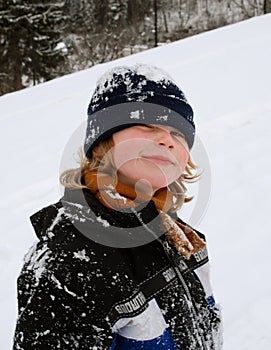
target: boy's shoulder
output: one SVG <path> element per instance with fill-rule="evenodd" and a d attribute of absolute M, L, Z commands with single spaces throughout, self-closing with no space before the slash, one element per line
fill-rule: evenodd
<path fill-rule="evenodd" d="M 60 219 L 61 212 L 63 212 L 63 207 L 61 202 L 60 200 L 55 203 L 42 208 L 37 211 L 30 216 L 30 221 L 38 238 L 41 239 L 46 233 L 51 228 L 53 228 L 53 224 L 58 216 Z"/>
<path fill-rule="evenodd" d="M 49 248 L 53 250 L 55 249 L 68 251 L 70 249 L 74 249 L 77 247 L 84 247 L 90 250 L 95 246 L 95 250 L 103 250 L 103 245 L 98 245 L 93 241 L 87 238 L 81 231 L 89 229 L 91 230 L 95 229 L 94 221 L 95 215 L 92 211 L 75 201 L 68 202 L 64 195 L 58 201 L 47 206 L 39 210 L 30 216 L 30 220 L 37 237 L 41 243 L 46 242 Z"/>
<path fill-rule="evenodd" d="M 96 280 L 100 276 L 106 276 L 107 282 L 112 274 L 125 270 L 125 264 L 120 250 L 102 245 L 86 237 L 72 221 L 61 199 L 57 202 L 43 208 L 31 216 L 30 219 L 39 240 L 34 246 L 35 252 L 32 248 L 32 253 L 27 255 L 33 260 L 32 256 L 39 256 L 39 252 L 45 252 L 48 257 L 46 265 L 48 272 L 63 276 L 70 275 L 77 279 L 77 274 Z M 25 263 L 29 266 L 29 261 L 25 258 Z M 103 285 L 101 280 L 97 285 Z"/>

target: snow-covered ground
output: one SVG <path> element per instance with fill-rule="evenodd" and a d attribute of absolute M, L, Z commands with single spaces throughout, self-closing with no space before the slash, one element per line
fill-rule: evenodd
<path fill-rule="evenodd" d="M 194 108 L 198 135 L 197 147 L 192 151 L 192 156 L 206 171 L 200 190 L 203 194 L 190 203 L 181 214 L 185 220 L 191 219 L 198 229 L 205 233 L 208 239 L 214 289 L 223 308 L 226 350 L 265 350 L 271 348 L 271 282 L 269 277 L 271 236 L 270 232 L 271 218 L 269 197 L 271 193 L 270 171 L 271 133 L 271 15 L 265 15 L 189 38 L 54 80 L 29 89 L 0 97 L 0 129 L 1 185 L 0 210 L 1 214 L 0 257 L 1 268 L 0 283 L 0 340 L 1 350 L 11 349 L 17 311 L 16 298 L 16 278 L 21 267 L 24 254 L 35 238 L 29 219 L 30 215 L 44 206 L 57 201 L 61 194 L 58 178 L 59 172 L 67 162 L 62 156 L 67 143 L 72 151 L 82 135 L 82 125 L 86 117 L 86 108 L 97 78 L 111 66 L 141 62 L 154 64 L 168 71 L 183 89 Z M 208 202 L 208 189 L 211 184 L 212 190 L 211 196 Z M 73 132 L 80 126 L 78 133 Z"/>

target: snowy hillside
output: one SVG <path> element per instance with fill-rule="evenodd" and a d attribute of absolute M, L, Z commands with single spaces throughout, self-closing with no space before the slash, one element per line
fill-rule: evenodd
<path fill-rule="evenodd" d="M 194 108 L 198 135 L 198 146 L 192 152 L 192 156 L 205 169 L 205 187 L 194 191 L 203 192 L 203 198 L 197 198 L 186 206 L 182 214 L 187 221 L 192 220 L 195 226 L 207 235 L 212 266 L 212 277 L 216 295 L 223 307 L 226 350 L 265 350 L 271 348 L 271 328 L 269 317 L 271 310 L 271 282 L 269 277 L 271 234 L 270 204 L 269 197 L 271 190 L 270 172 L 271 130 L 271 15 L 266 15 L 189 38 L 64 77 L 29 89 L 0 97 L 1 189 L 0 205 L 1 215 L 0 257 L 1 268 L 0 283 L 0 345 L 3 350 L 11 349 L 12 340 L 17 312 L 16 297 L 16 278 L 21 268 L 23 256 L 35 238 L 29 219 L 30 215 L 42 207 L 57 201 L 62 193 L 58 181 L 59 169 L 67 166 L 66 160 L 62 161 L 62 154 L 68 142 L 73 153 L 82 134 L 82 125 L 86 117 L 86 109 L 97 78 L 110 67 L 121 64 L 129 65 L 138 62 L 151 63 L 166 70 L 183 89 Z M 208 202 L 208 185 L 213 189 Z M 209 174 L 208 160 L 212 168 Z M 75 137 L 74 131 L 81 126 Z"/>

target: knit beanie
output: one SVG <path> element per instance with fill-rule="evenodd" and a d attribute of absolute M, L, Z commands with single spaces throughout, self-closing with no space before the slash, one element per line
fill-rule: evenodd
<path fill-rule="evenodd" d="M 113 133 L 135 125 L 153 124 L 166 125 L 174 127 L 183 133 L 190 149 L 192 148 L 195 134 L 195 125 L 193 121 L 193 111 L 184 94 L 169 75 L 161 69 L 150 65 L 142 64 L 138 64 L 130 67 L 124 66 L 116 67 L 108 71 L 98 80 L 97 85 L 89 104 L 87 112 L 88 116 L 84 149 L 86 156 L 90 158 L 94 147 L 101 141 L 109 138 Z"/>

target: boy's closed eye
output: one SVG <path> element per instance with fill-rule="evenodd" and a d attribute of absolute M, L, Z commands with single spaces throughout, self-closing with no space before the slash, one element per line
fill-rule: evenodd
<path fill-rule="evenodd" d="M 178 137 L 185 138 L 185 137 L 181 132 L 175 131 L 171 131 L 171 134 Z"/>
<path fill-rule="evenodd" d="M 172 136 L 179 138 L 185 139 L 185 137 L 183 133 L 182 133 L 178 130 L 171 130 L 170 133 Z M 157 129 L 162 129 L 164 128 L 159 126 L 161 125 L 153 125 L 149 124 L 151 125 L 141 125 L 144 127 L 149 128 L 154 130 Z"/>

